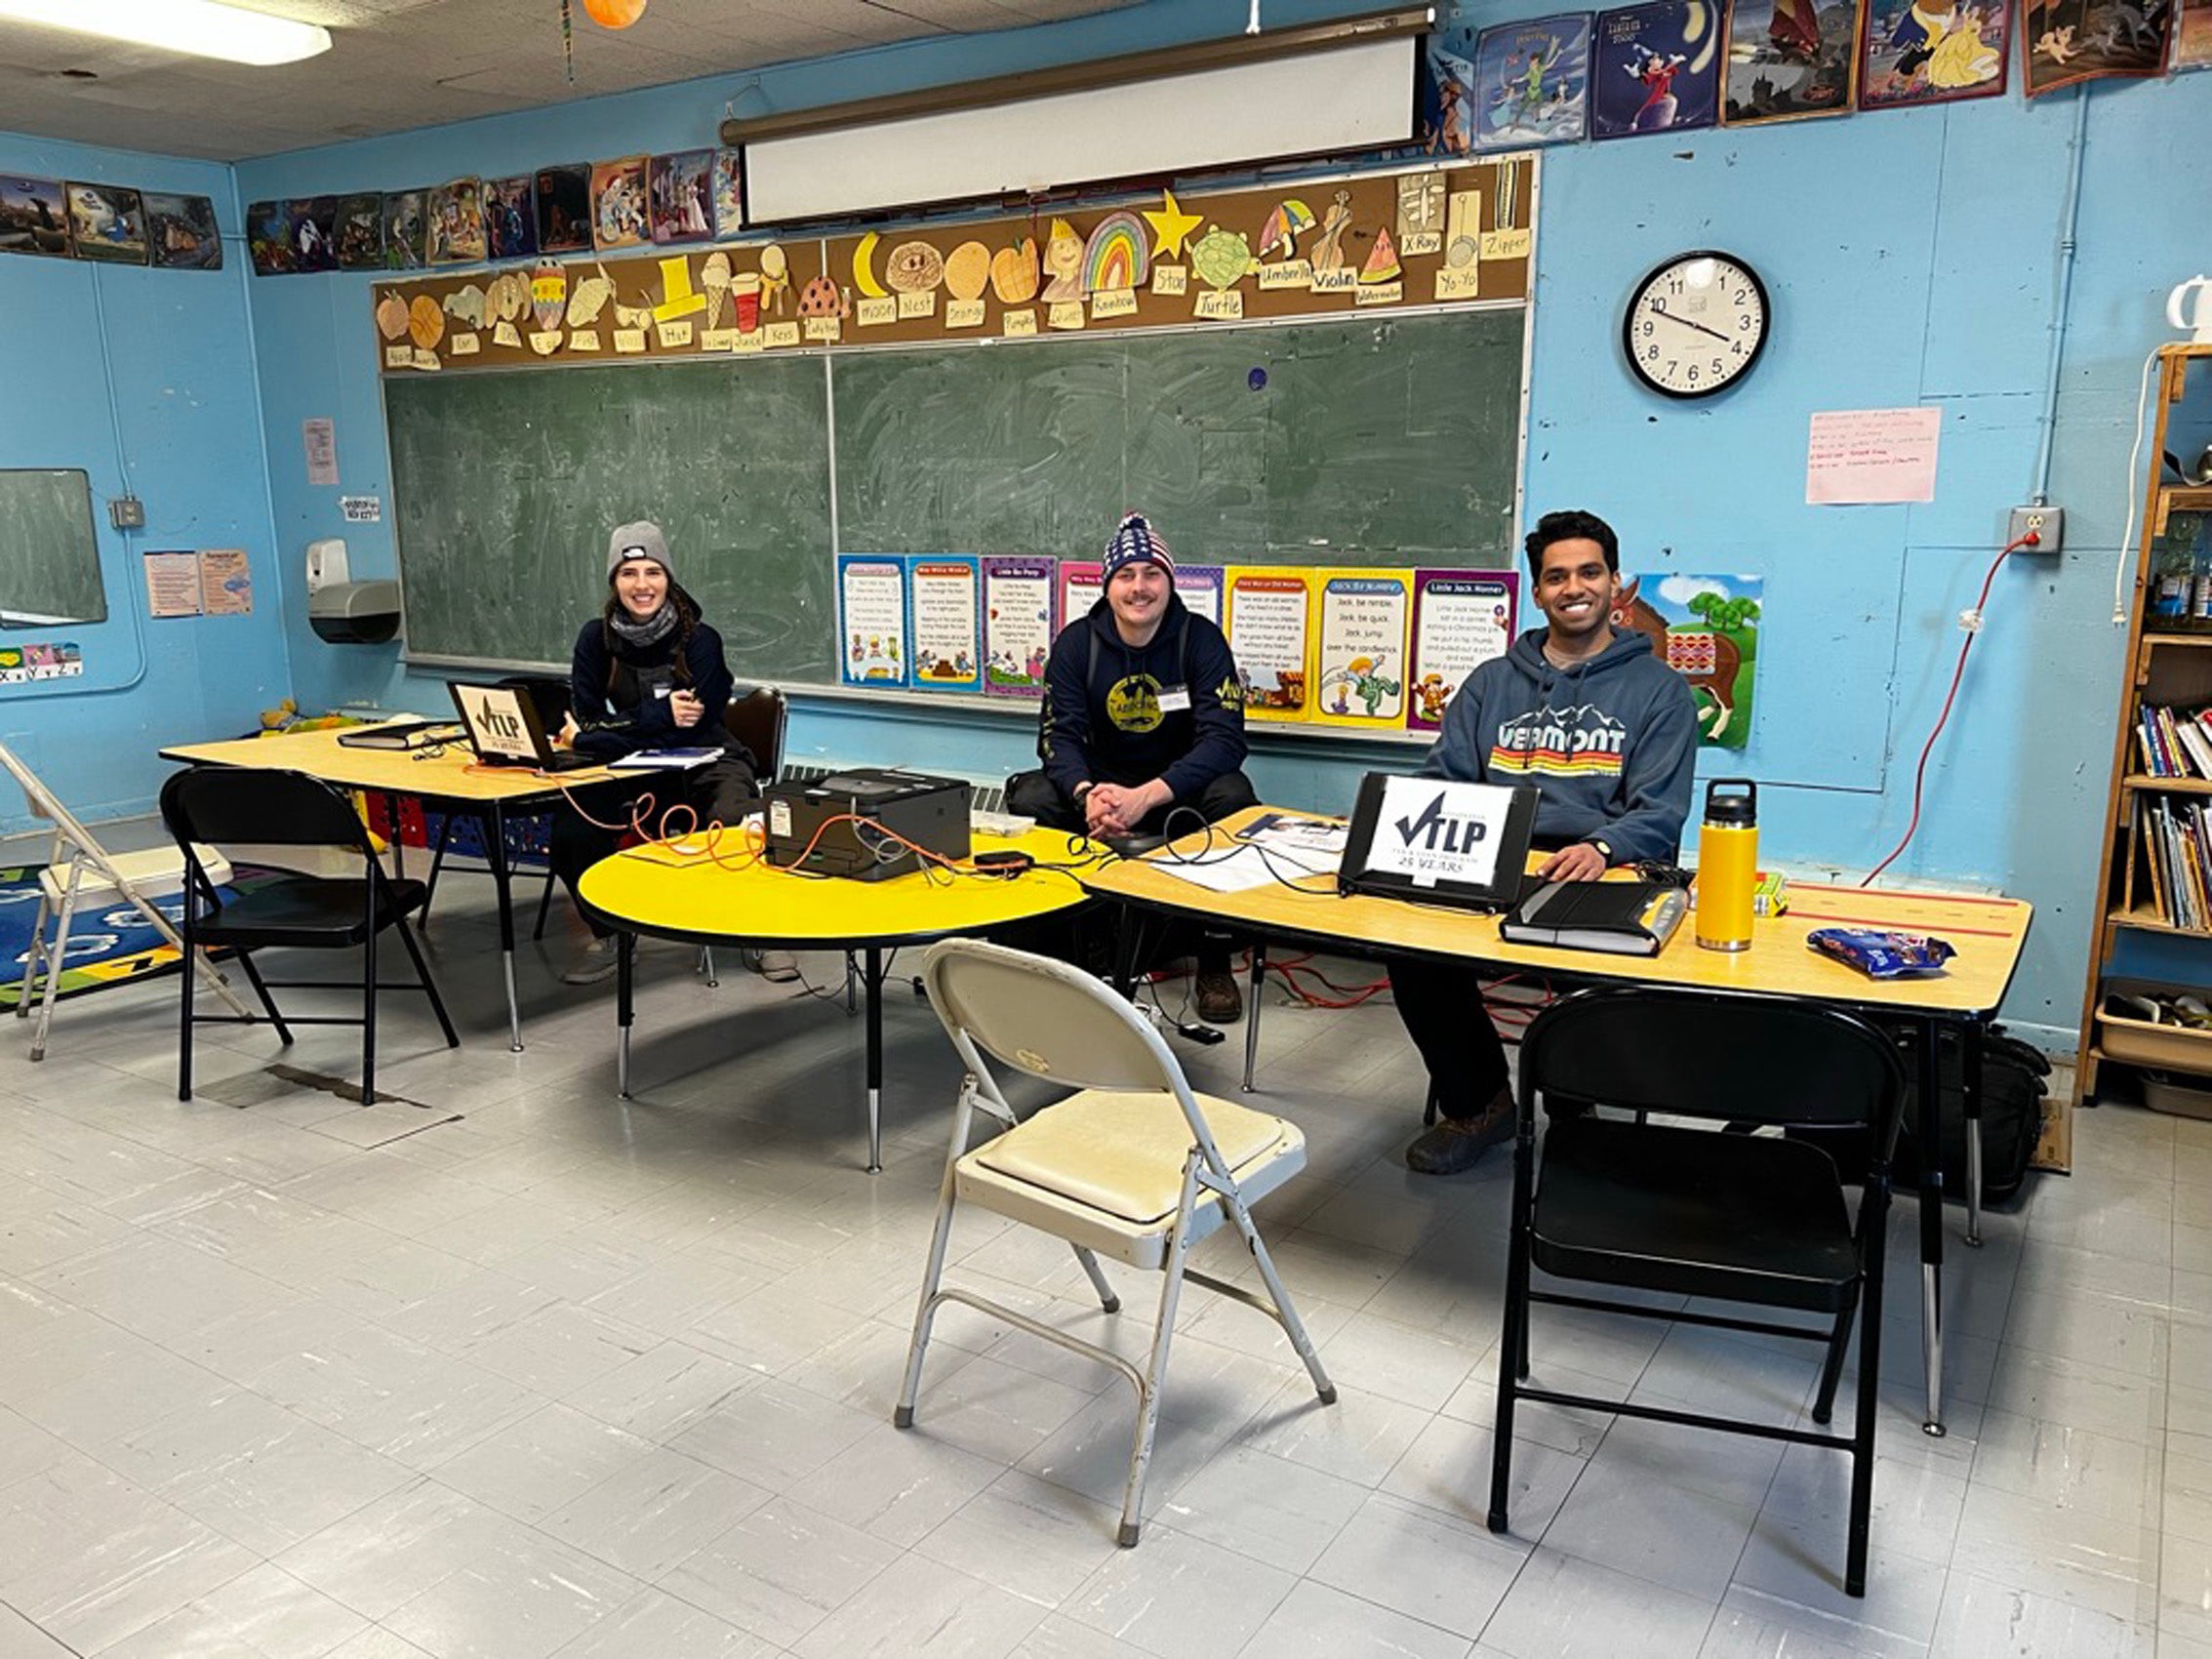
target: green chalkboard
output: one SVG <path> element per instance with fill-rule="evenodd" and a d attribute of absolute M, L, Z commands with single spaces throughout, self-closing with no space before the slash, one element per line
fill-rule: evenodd
<path fill-rule="evenodd" d="M 104 621 L 106 612 L 87 472 L 77 469 L 0 470 L 0 627 L 32 627 L 63 623 Z"/>
<path fill-rule="evenodd" d="M 1361 316 L 1323 323 L 832 354 L 828 359 L 769 358 L 398 378 L 385 387 L 410 656 L 442 661 L 565 663 L 578 626 L 602 597 L 606 531 L 626 518 L 655 517 L 666 529 L 679 575 L 725 635 L 739 679 L 833 684 L 833 552 L 1001 552 L 1094 557 L 1123 510 L 1147 510 L 1186 562 L 1510 564 L 1520 441 L 1522 308 L 1406 317 Z"/>
<path fill-rule="evenodd" d="M 1146 510 L 1186 562 L 1371 563 L 1510 559 L 1519 440 L 1523 314 L 1519 309 L 1055 342 L 843 357 L 836 363 L 837 487 L 844 552 L 1022 552 L 1092 558 L 1124 510 Z"/>
<path fill-rule="evenodd" d="M 651 517 L 665 530 L 677 580 L 701 601 L 740 678 L 821 684 L 834 678 L 829 467 L 824 364 L 816 358 L 586 368 L 401 379 L 385 386 L 395 514 L 409 657 L 441 661 L 567 664 L 578 628 L 604 603 L 607 535 L 618 523 Z"/>

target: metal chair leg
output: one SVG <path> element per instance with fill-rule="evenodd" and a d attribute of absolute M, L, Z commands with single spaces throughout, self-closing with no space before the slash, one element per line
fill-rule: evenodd
<path fill-rule="evenodd" d="M 1072 1244 L 1075 1255 L 1093 1285 L 1105 1313 L 1117 1313 L 1120 1309 L 1120 1300 L 1106 1277 L 1094 1252 L 1080 1244 Z"/>
<path fill-rule="evenodd" d="M 700 957 L 697 971 L 703 976 L 707 987 L 711 989 L 719 986 L 712 947 L 703 946 L 700 951 Z"/>
<path fill-rule="evenodd" d="M 72 867 L 71 878 L 59 913 L 53 947 L 44 953 L 44 990 L 30 1052 L 31 1061 L 42 1061 L 47 1046 L 60 977 L 66 958 L 66 945 L 76 911 L 83 867 L 80 862 Z M 29 975 L 26 967 L 26 989 Z M 41 909 L 45 906 L 42 894 Z"/>
<path fill-rule="evenodd" d="M 1186 1157 L 1176 1222 L 1170 1237 L 1153 1346 L 1141 1387 L 1135 1438 L 1116 1543 L 1125 1549 L 1139 1542 L 1143 1490 L 1156 1437 L 1160 1404 L 1179 1300 L 1189 1249 L 1189 1223 L 1195 1200 L 1201 1153 L 1194 1148 Z"/>
<path fill-rule="evenodd" d="M 910 1342 L 906 1366 L 893 1419 L 895 1427 L 905 1430 L 912 1425 L 924 1356 L 938 1302 L 955 1199 L 956 1164 L 967 1140 L 972 1113 L 972 1077 L 957 1109 L 955 1126 L 941 1184 L 938 1212 Z"/>
<path fill-rule="evenodd" d="M 15 1013 L 19 1019 L 28 1017 L 34 991 L 34 978 L 44 948 L 45 927 L 51 910 L 42 883 L 29 945 L 25 954 L 24 970 Z"/>

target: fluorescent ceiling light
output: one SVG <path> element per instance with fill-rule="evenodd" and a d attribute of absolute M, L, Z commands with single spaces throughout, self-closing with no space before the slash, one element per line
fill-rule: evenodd
<path fill-rule="evenodd" d="M 324 27 L 247 10 L 216 0 L 0 0 L 0 17 L 182 53 L 260 66 L 292 62 L 327 52 L 333 43 Z"/>

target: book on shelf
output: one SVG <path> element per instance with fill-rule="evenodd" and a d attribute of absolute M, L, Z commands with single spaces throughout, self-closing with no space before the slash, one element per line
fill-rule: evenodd
<path fill-rule="evenodd" d="M 2137 711 L 2136 744 L 2144 775 L 2155 778 L 2212 780 L 2212 705 L 2193 708 L 2144 703 Z"/>

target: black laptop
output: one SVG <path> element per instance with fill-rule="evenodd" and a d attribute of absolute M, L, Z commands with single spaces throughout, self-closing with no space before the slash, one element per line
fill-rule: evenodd
<path fill-rule="evenodd" d="M 1511 910 L 1529 886 L 1540 884 L 1525 872 L 1539 795 L 1538 789 L 1369 772 L 1361 783 L 1339 873 L 1339 890 L 1490 911 Z"/>
<path fill-rule="evenodd" d="M 453 683 L 449 686 L 464 734 L 478 760 L 487 765 L 521 767 L 549 772 L 580 770 L 601 766 L 604 762 L 552 746 L 532 701 L 524 692 L 508 687 Z"/>

